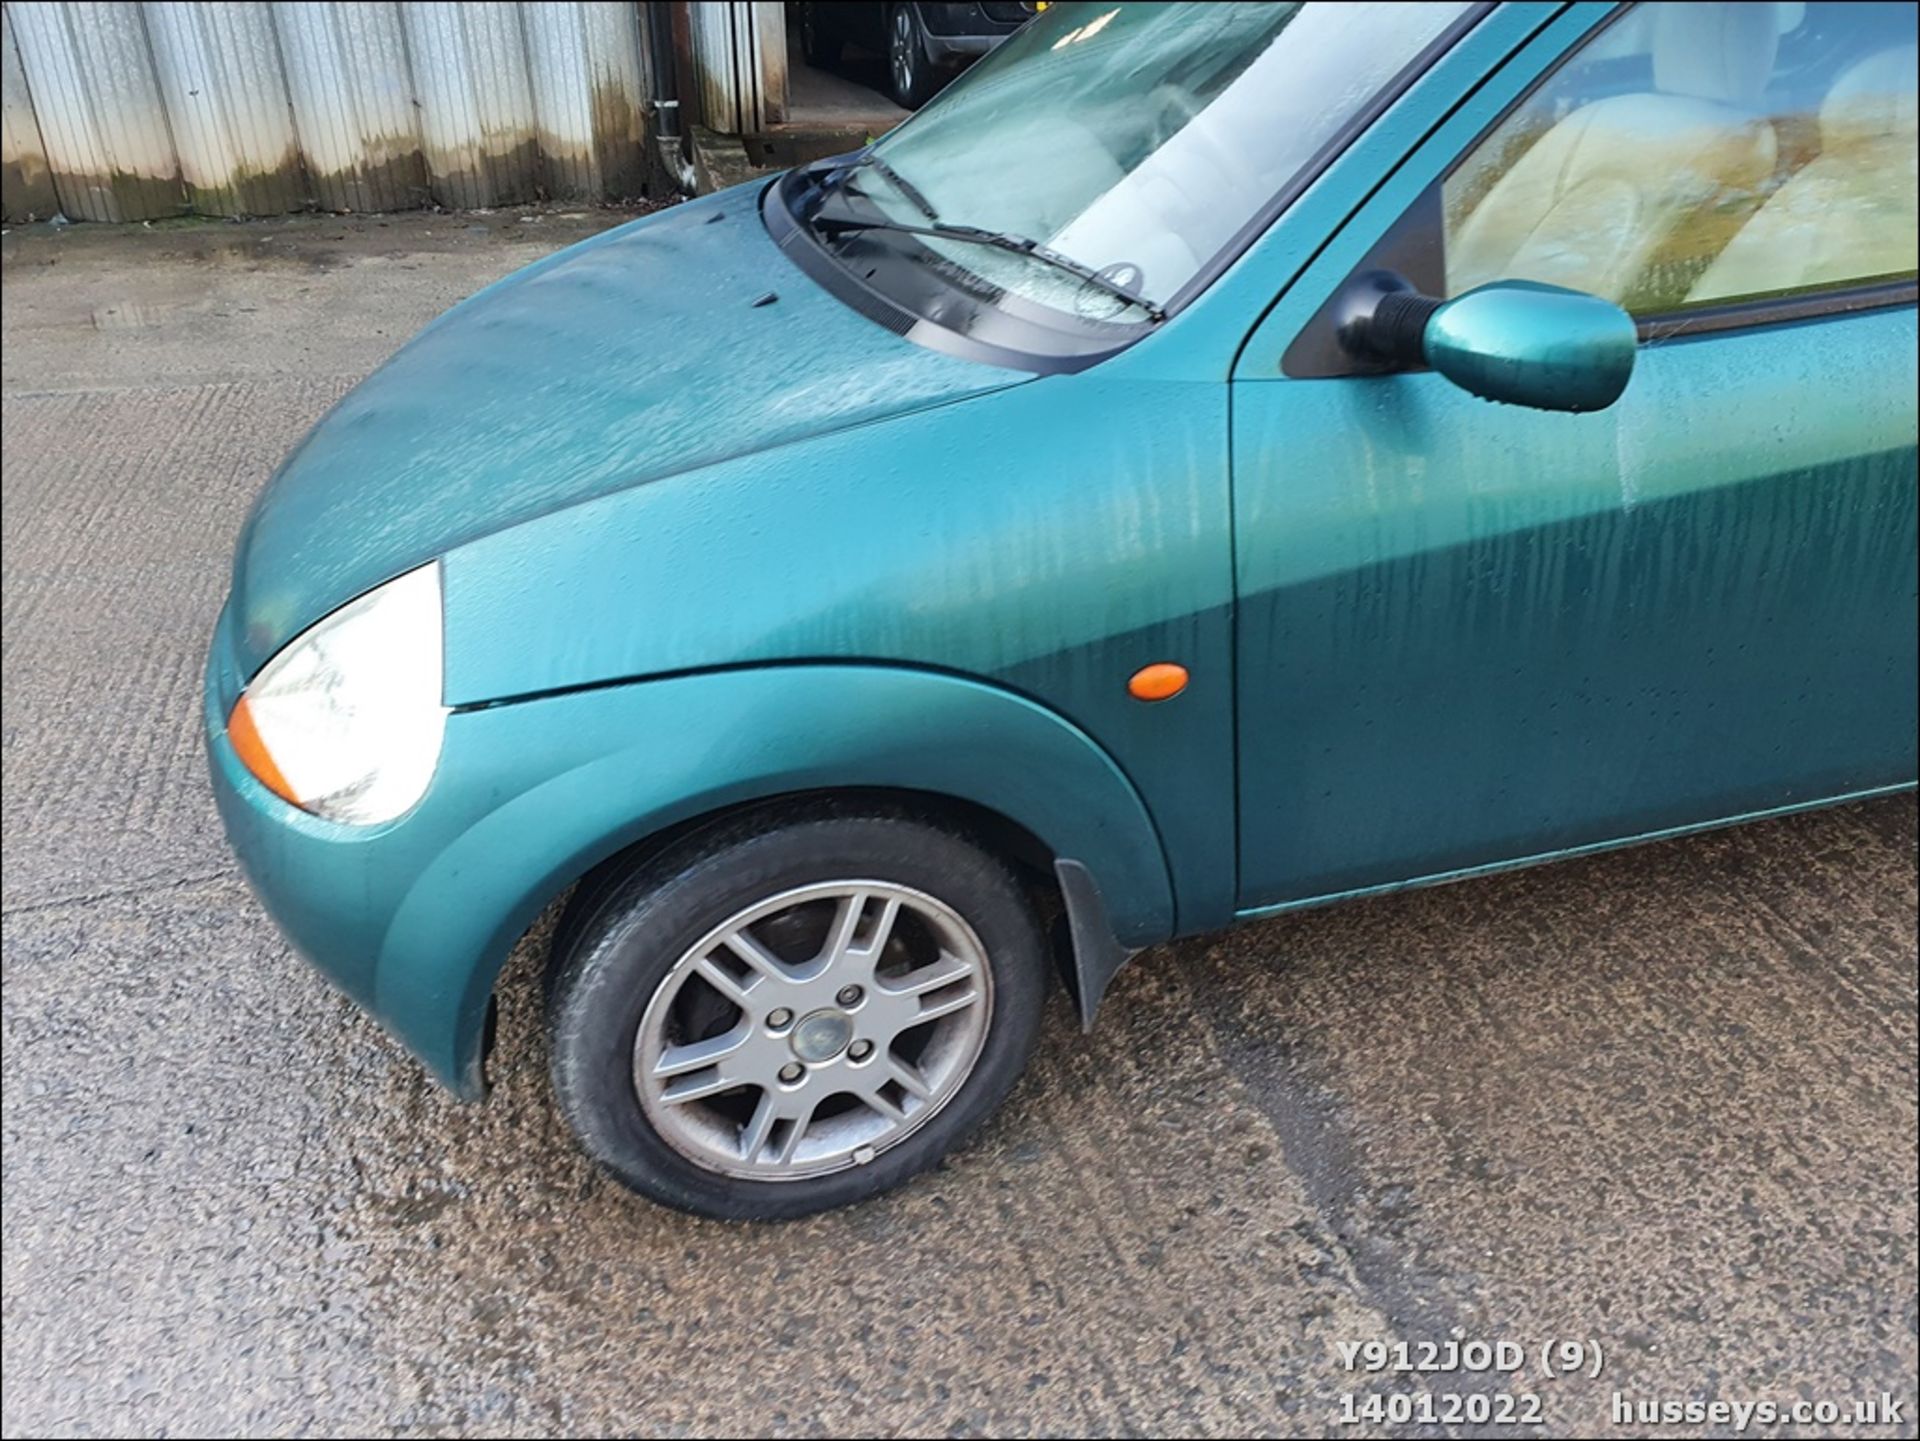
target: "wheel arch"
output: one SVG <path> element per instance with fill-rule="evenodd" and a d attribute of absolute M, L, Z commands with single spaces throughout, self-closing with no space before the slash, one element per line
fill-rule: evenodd
<path fill-rule="evenodd" d="M 1132 953 L 1173 933 L 1174 897 L 1162 842 L 1140 795 L 1095 739 L 1031 699 L 979 680 L 905 666 L 772 665 L 641 681 L 479 709 L 457 718 L 489 733 L 484 749 L 510 754 L 551 749 L 555 736 L 566 736 L 565 768 L 505 800 L 425 869 L 389 927 L 378 971 L 378 1009 L 457 1092 L 475 1098 L 486 1089 L 482 1066 L 497 977 L 514 945 L 554 902 L 588 875 L 753 809 L 868 799 L 961 827 L 1062 895 L 1073 942 L 1070 985 L 1087 1020 L 1115 969 Z"/>
<path fill-rule="evenodd" d="M 1048 842 L 1006 814 L 959 795 L 905 787 L 849 786 L 787 792 L 734 802 L 663 828 L 612 852 L 554 894 L 540 914 L 565 901 L 551 946 L 555 956 L 564 950 L 572 929 L 589 916 L 596 896 L 638 866 L 671 849 L 694 843 L 701 834 L 762 812 L 770 826 L 839 813 L 896 815 L 957 833 L 1009 865 L 1030 895 L 1040 900 L 1056 971 L 1086 1029 L 1090 1027 L 1112 975 L 1139 949 L 1115 940 L 1103 895 L 1082 861 L 1058 854 Z"/>

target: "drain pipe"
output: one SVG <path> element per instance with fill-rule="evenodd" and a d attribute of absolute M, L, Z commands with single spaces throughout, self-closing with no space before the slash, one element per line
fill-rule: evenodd
<path fill-rule="evenodd" d="M 646 6 L 646 35 L 654 145 L 659 161 L 684 195 L 695 192 L 695 172 L 685 150 L 685 130 L 681 115 L 674 29 L 676 20 L 684 20 L 684 7 L 664 0 L 649 0 Z"/>

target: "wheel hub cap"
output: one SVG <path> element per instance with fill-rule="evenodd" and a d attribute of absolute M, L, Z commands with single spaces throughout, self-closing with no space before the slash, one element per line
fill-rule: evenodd
<path fill-rule="evenodd" d="M 853 1021 L 842 1012 L 823 1010 L 806 1017 L 794 1028 L 791 1045 L 794 1053 L 801 1061 L 811 1064 L 825 1063 L 847 1048 L 853 1038 Z"/>

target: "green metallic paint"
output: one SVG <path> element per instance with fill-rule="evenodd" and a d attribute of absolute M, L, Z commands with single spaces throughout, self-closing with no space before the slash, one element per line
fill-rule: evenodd
<path fill-rule="evenodd" d="M 771 246 L 742 191 L 678 207 L 549 258 L 451 311 L 340 405 L 281 467 L 240 541 L 233 594 L 208 660 L 206 730 L 222 818 L 255 886 L 293 941 L 466 1095 L 477 1094 L 486 999 L 512 940 L 571 880 L 625 846 L 722 808 L 801 791 L 874 787 L 958 800 L 1005 816 L 1087 871 L 1115 930 L 1113 953 L 1280 908 L 1913 778 L 1914 318 L 1911 309 L 1649 347 L 1623 399 L 1599 415 L 1489 407 L 1433 373 L 1327 382 L 1281 379 L 1286 343 L 1450 158 L 1610 7 L 1513 4 L 1491 12 L 1366 131 L 1187 309 L 1136 346 L 1084 373 L 1037 378 L 928 352 L 840 307 Z M 416 810 L 385 827 L 339 827 L 284 806 L 238 766 L 222 726 L 239 688 L 279 644 L 357 593 L 434 555 L 444 562 L 448 727 L 440 771 Z M 1125 694 L 1135 669 L 1165 659 L 1191 669 L 1187 691 L 1149 706 Z"/>
<path fill-rule="evenodd" d="M 1740 814 L 1634 834 L 1548 852 L 1487 863 L 1299 899 L 1242 909 L 1236 916 L 1236 922 L 1252 921 L 1338 904 L 1342 902 L 1455 883 L 1661 841 L 1679 839 L 1714 830 L 1914 792 L 1917 783 L 1908 781 Z"/>
<path fill-rule="evenodd" d="M 959 799 L 1016 822 L 1060 855 L 1079 858 L 1097 878 L 1116 937 L 1133 947 L 1165 937 L 1173 926 L 1173 899 L 1159 837 L 1135 789 L 1085 734 L 1027 700 L 974 681 L 891 666 L 791 665 L 691 675 L 458 712 L 449 718 L 442 762 L 427 795 L 409 815 L 384 827 L 346 827 L 291 810 L 244 772 L 225 737 L 211 684 L 206 722 L 222 818 L 251 881 L 296 946 L 400 1037 L 454 1090 L 477 1095 L 479 1050 L 491 985 L 514 939 L 571 880 L 626 845 L 679 823 L 751 801 L 825 789 L 878 788 Z"/>
<path fill-rule="evenodd" d="M 1624 397 L 1597 415 L 1490 406 L 1435 374 L 1284 380 L 1279 361 L 1291 339 L 1491 119 L 1598 18 L 1596 7 L 1565 16 L 1492 78 L 1385 181 L 1271 311 L 1243 351 L 1233 384 L 1242 908 L 1252 913 L 1463 873 L 1910 783 L 1916 772 L 1916 323 L 1911 305 L 1644 345 Z"/>
<path fill-rule="evenodd" d="M 1148 801 L 1175 864 L 1182 929 L 1223 923 L 1233 911 L 1230 563 L 1225 386 L 1142 381 L 1103 367 L 757 454 L 602 498 L 457 549 L 446 558 L 448 700 L 453 705 L 696 669 L 804 659 L 905 664 L 977 676 L 1027 696 L 1094 736 Z M 1127 679 L 1145 664 L 1171 660 L 1188 666 L 1194 680 L 1177 699 L 1146 706 L 1127 695 Z"/>
<path fill-rule="evenodd" d="M 290 454 L 257 502 L 237 546 L 233 587 L 235 661 L 249 675 L 299 630 L 371 586 L 482 535 L 732 457 L 1021 383 L 1031 377 L 950 358 L 903 342 L 851 312 L 790 266 L 764 231 L 753 190 L 714 195 L 620 226 L 515 273 L 447 311 L 334 407 Z"/>
<path fill-rule="evenodd" d="M 1486 285 L 1441 304 L 1428 321 L 1421 340 L 1424 359 L 1436 372 L 1471 394 L 1487 400 L 1548 410 L 1580 413 L 1603 410 L 1623 394 L 1633 373 L 1637 344 L 1636 324 L 1624 310 L 1598 297 L 1560 287 L 1524 281 L 1502 281 Z"/>
<path fill-rule="evenodd" d="M 1915 450 L 1867 366 L 1886 366 L 1890 346 L 1834 338 L 1826 376 L 1774 367 L 1777 414 L 1794 414 L 1796 381 L 1814 394 L 1812 435 L 1768 426 L 1762 444 L 1738 445 L 1706 363 L 1688 372 L 1698 397 L 1643 374 L 1646 390 L 1577 430 L 1509 422 L 1496 447 L 1471 451 L 1454 438 L 1487 425 L 1460 412 L 1482 406 L 1434 376 L 1332 383 L 1359 391 L 1309 428 L 1299 410 L 1246 403 L 1241 454 L 1254 458 L 1316 440 L 1327 465 L 1323 477 L 1253 459 L 1242 474 L 1241 672 L 1242 904 L 1267 905 L 1594 844 L 1909 781 L 1915 772 Z M 1910 312 L 1825 324 L 1830 331 L 1874 325 L 1913 346 Z M 1669 372 L 1732 337 L 1666 351 Z M 1281 564 L 1262 554 L 1266 536 L 1296 537 Z"/>

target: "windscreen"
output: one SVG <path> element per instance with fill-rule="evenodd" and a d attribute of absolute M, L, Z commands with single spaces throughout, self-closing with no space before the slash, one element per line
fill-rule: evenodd
<path fill-rule="evenodd" d="M 1448 3 L 1065 3 L 1051 6 L 924 110 L 881 140 L 874 151 L 917 195 L 872 170 L 861 175 L 860 190 L 889 220 L 924 225 L 929 218 L 1021 237 L 1106 275 L 1157 306 L 1174 298 L 1314 156 L 1467 7 Z M 1029 256 L 933 237 L 926 247 L 1007 292 L 1055 308 L 1125 320 L 1127 304 Z"/>

